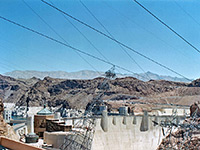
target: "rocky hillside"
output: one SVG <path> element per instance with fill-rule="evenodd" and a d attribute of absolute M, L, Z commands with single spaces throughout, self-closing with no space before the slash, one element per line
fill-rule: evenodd
<path fill-rule="evenodd" d="M 14 140 L 18 140 L 18 138 L 16 134 L 14 132 L 13 128 L 9 125 L 6 123 L 5 122 L 3 119 L 3 109 L 4 111 L 3 107 L 4 109 L 2 101 L 0 98 L 0 136 L 4 136 Z"/>
<path fill-rule="evenodd" d="M 200 79 L 197 79 L 193 81 L 187 86 L 192 87 L 200 87 Z"/>
<path fill-rule="evenodd" d="M 108 83 L 102 87 L 101 86 L 102 82 L 106 79 L 102 78 L 97 78 L 89 80 L 77 80 L 61 79 L 57 79 L 46 77 L 42 80 L 34 78 L 27 80 L 20 80 L 5 76 L 0 76 L 0 97 L 3 98 L 4 102 L 13 102 L 19 105 L 25 105 L 27 100 L 31 106 L 39 106 L 43 104 L 45 100 L 51 106 L 56 106 L 65 103 L 70 107 L 75 108 L 85 108 L 90 101 L 101 93 L 102 89 L 105 89 L 102 99 L 120 100 L 127 99 L 137 99 L 140 97 L 148 97 L 164 93 L 173 91 L 181 87 L 186 87 L 189 85 L 186 83 L 176 82 L 161 80 L 151 80 L 147 82 L 142 81 L 132 77 L 119 78 L 112 80 Z"/>
<path fill-rule="evenodd" d="M 15 102 L 23 96 L 29 89 L 32 86 L 37 82 L 40 80 L 36 78 L 34 78 L 23 80 L 16 79 L 6 76 L 4 76 L 0 75 L 0 98 L 1 98 L 6 102 Z"/>

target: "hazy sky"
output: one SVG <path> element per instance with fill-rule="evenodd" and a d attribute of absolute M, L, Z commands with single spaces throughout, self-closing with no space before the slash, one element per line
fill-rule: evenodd
<path fill-rule="evenodd" d="M 200 54 L 189 46 L 146 12 L 132 0 L 84 0 L 82 1 L 116 39 L 145 55 L 189 78 L 200 78 Z M 0 19 L 0 73 L 3 73 L 15 70 L 26 70 L 53 71 L 60 70 L 69 72 L 83 70 L 95 70 L 105 71 L 112 66 L 81 54 L 82 57 L 88 61 L 90 65 L 83 60 L 78 54 L 71 49 L 54 42 Z M 71 45 L 91 54 L 104 59 L 82 35 L 64 18 L 62 14 L 46 5 L 39 0 L 25 0 L 25 2 L 47 22 L 48 26 L 21 0 L 0 0 L 0 15 L 28 27 L 43 33 L 61 41 L 60 35 Z M 137 0 L 181 35 L 195 46 L 200 49 L 200 4 L 199 0 Z M 68 19 L 74 24 L 106 58 L 111 62 L 137 73 L 143 72 L 128 56 L 120 47 L 119 45 L 88 28 L 69 18 Z M 79 0 L 51 0 L 57 7 L 92 26 L 106 33 L 104 29 L 90 14 L 83 6 Z M 150 71 L 159 74 L 177 76 L 176 74 L 172 73 L 136 54 L 128 50 L 127 51 L 142 68 L 145 71 Z M 121 73 L 127 73 L 126 71 L 120 70 Z M 59 35 L 55 34 L 52 29 L 56 31 Z"/>

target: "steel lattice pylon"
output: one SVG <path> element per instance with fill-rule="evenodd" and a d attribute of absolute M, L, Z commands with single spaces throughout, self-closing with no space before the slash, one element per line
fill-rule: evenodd
<path fill-rule="evenodd" d="M 168 134 L 161 144 L 157 150 L 163 150 L 167 149 L 172 150 L 180 150 L 178 149 L 187 150 L 194 150 L 198 149 L 199 150 L 200 145 L 197 141 L 200 139 L 192 136 L 195 132 L 199 132 L 200 130 L 200 125 L 198 122 L 199 119 L 197 115 L 196 114 L 197 110 L 196 110 L 193 116 L 189 118 L 188 117 L 189 121 L 185 120 L 185 122 L 181 123 L 174 123 L 173 120 L 177 118 L 177 116 L 176 114 L 174 115 L 172 120 L 166 123 L 161 122 L 160 124 L 154 121 L 153 122 L 157 125 L 161 126 L 163 129 L 163 127 L 168 128 Z M 177 131 L 173 133 L 172 130 L 172 128 L 176 128 L 177 130 Z M 163 134 L 165 135 L 164 131 Z M 195 146 L 197 147 L 194 147 Z"/>
<path fill-rule="evenodd" d="M 115 67 L 113 66 L 111 69 L 106 72 L 105 73 L 105 78 L 101 85 L 100 85 L 99 89 L 101 89 L 101 91 L 92 101 L 88 108 L 85 112 L 83 119 L 82 119 L 76 123 L 71 131 L 67 134 L 64 142 L 60 147 L 61 150 L 90 150 L 92 146 L 92 143 L 95 131 L 96 123 L 96 119 L 92 112 L 92 108 L 93 109 L 95 105 L 102 104 L 103 102 L 101 99 L 101 97 L 105 94 L 103 93 L 109 89 L 108 82 L 111 79 L 115 78 L 116 74 L 114 72 Z"/>

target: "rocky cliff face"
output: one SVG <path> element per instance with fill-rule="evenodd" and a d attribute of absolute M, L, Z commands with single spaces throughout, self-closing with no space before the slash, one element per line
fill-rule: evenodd
<path fill-rule="evenodd" d="M 0 136 L 4 136 L 10 138 L 14 140 L 18 140 L 18 138 L 16 134 L 14 132 L 13 128 L 9 125 L 6 123 L 5 122 L 3 119 L 3 109 L 4 111 L 3 107 L 3 103 L 1 99 L 0 100 Z"/>
<path fill-rule="evenodd" d="M 32 85 L 29 81 L 32 79 L 28 80 L 23 80 L 25 81 L 16 79 L 6 76 L 4 76 L 0 75 L 0 98 L 6 101 L 7 102 L 15 102 L 25 93 L 29 90 L 30 86 L 32 86 Z M 34 83 L 34 81 L 31 82 Z"/>
<path fill-rule="evenodd" d="M 197 79 L 193 81 L 187 86 L 192 87 L 200 87 L 200 79 Z"/>

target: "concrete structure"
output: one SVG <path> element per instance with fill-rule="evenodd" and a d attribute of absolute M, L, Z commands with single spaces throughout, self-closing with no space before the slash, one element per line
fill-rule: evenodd
<path fill-rule="evenodd" d="M 124 106 L 120 107 L 119 108 L 119 114 L 122 115 L 128 115 L 128 107 Z"/>
<path fill-rule="evenodd" d="M 107 110 L 105 110 L 102 112 L 101 123 L 101 127 L 105 133 L 106 132 L 108 131 L 108 121 Z"/>
<path fill-rule="evenodd" d="M 46 119 L 46 131 L 51 132 L 60 131 L 67 132 L 65 131 L 70 131 L 72 129 L 72 125 L 67 125 L 66 126 L 65 121 L 62 121 L 57 119 L 57 120 L 51 118 L 47 118 L 49 119 Z"/>
<path fill-rule="evenodd" d="M 94 137 L 92 145 L 92 150 L 141 150 L 145 149 L 150 150 L 154 150 L 157 148 L 161 141 L 163 137 L 162 130 L 160 126 L 155 126 L 152 120 L 156 120 L 159 123 L 166 120 L 166 118 L 171 119 L 170 117 L 160 116 L 150 116 L 146 113 L 145 112 L 143 116 L 107 116 L 107 115 L 104 110 L 103 112 L 104 112 L 102 117 L 96 119 L 96 124 Z M 44 135 L 44 139 L 45 143 L 50 144 L 52 144 L 54 148 L 59 148 L 60 143 L 64 143 L 64 139 L 65 135 L 69 134 L 69 132 L 45 132 Z M 72 119 L 73 118 L 69 118 L 68 121 Z M 80 117 L 79 119 L 75 119 L 77 120 L 81 119 Z M 181 117 L 177 120 L 181 119 Z"/>
<path fill-rule="evenodd" d="M 26 117 L 26 108 L 27 110 L 26 106 L 19 106 L 21 107 L 17 106 L 12 110 L 12 116 L 19 117 Z"/>
<path fill-rule="evenodd" d="M 140 126 L 140 130 L 141 132 L 148 131 L 149 127 L 149 122 L 148 124 L 149 119 L 148 116 L 148 112 L 146 111 L 144 111 L 144 116 L 143 114 L 142 121 Z"/>
<path fill-rule="evenodd" d="M 31 116 L 27 117 L 27 123 L 26 121 L 28 133 L 34 133 L 34 116 Z"/>
<path fill-rule="evenodd" d="M 105 110 L 107 110 L 107 106 L 103 105 L 101 106 L 99 106 L 99 111 L 102 112 Z"/>
<path fill-rule="evenodd" d="M 52 112 L 46 108 L 46 105 L 44 105 L 44 108 L 38 112 L 37 111 L 37 115 L 52 115 Z"/>
<path fill-rule="evenodd" d="M 29 133 L 34 133 L 34 116 L 31 116 L 31 132 Z"/>
<path fill-rule="evenodd" d="M 55 113 L 56 115 L 56 113 L 60 113 L 60 116 L 63 117 L 69 117 L 70 115 L 70 113 L 69 113 L 67 108 L 63 106 L 62 106 L 56 110 Z"/>
<path fill-rule="evenodd" d="M 43 132 L 46 131 L 46 119 L 53 118 L 54 118 L 54 115 L 35 115 L 34 118 L 35 122 L 34 120 L 34 127 L 35 133 L 39 135 L 41 138 L 43 136 Z"/>
<path fill-rule="evenodd" d="M 13 108 L 17 105 L 14 103 L 3 103 L 4 107 L 4 109 L 9 109 L 10 110 L 15 109 Z"/>
<path fill-rule="evenodd" d="M 97 109 L 98 107 L 97 112 L 94 113 L 97 115 L 102 115 L 102 112 L 106 110 L 107 112 L 107 106 L 103 105 L 97 107 Z"/>
<path fill-rule="evenodd" d="M 65 119 L 64 122 L 65 120 L 65 125 L 73 125 L 73 120 L 71 119 Z"/>
<path fill-rule="evenodd" d="M 34 124 L 35 133 L 41 137 L 43 137 L 44 130 L 45 132 L 46 130 L 46 119 L 54 118 L 54 116 L 46 107 L 45 105 L 44 108 L 40 111 L 36 114 L 38 115 L 34 115 L 34 121 L 35 119 Z"/>
<path fill-rule="evenodd" d="M 28 143 L 37 143 L 38 141 L 39 136 L 34 133 L 34 116 L 29 116 L 31 117 L 27 117 L 27 124 L 29 131 L 29 133 L 25 135 L 25 142 Z"/>
<path fill-rule="evenodd" d="M 60 132 L 62 131 L 58 132 L 49 132 L 45 131 L 44 134 L 44 143 L 47 143 L 48 145 L 52 145 L 53 148 L 59 148 L 64 142 L 65 138 L 68 133 L 69 132 Z"/>
<path fill-rule="evenodd" d="M 27 134 L 28 132 L 27 125 L 24 123 L 19 123 L 21 124 L 17 124 L 13 126 L 13 128 L 15 132 L 19 138 L 20 140 L 20 137 Z"/>
<path fill-rule="evenodd" d="M 60 120 L 61 116 L 60 112 L 55 112 L 54 117 L 54 119 L 56 119 Z"/>
<path fill-rule="evenodd" d="M 106 132 L 102 129 L 101 125 L 101 121 L 99 118 L 97 121 L 96 128 L 95 132 L 92 146 L 92 150 L 146 150 L 154 150 L 157 148 L 161 141 L 163 137 L 162 132 L 160 127 L 156 126 L 154 126 L 151 120 L 155 120 L 155 117 L 151 117 L 149 116 L 147 117 L 148 121 L 148 130 L 144 131 L 141 132 L 140 127 L 141 129 L 142 121 L 142 117 L 144 116 L 110 116 L 108 118 L 108 129 Z M 164 117 L 162 118 L 161 117 L 157 118 L 159 121 L 165 119 Z M 126 117 L 126 125 L 123 123 L 124 117 Z M 134 117 L 136 121 L 134 121 L 137 124 L 133 124 L 133 123 Z M 113 124 L 113 119 L 115 120 L 116 124 L 117 125 Z"/>
<path fill-rule="evenodd" d="M 12 111 L 7 109 L 5 109 L 3 113 L 4 120 L 8 123 L 9 123 L 12 117 Z"/>
<path fill-rule="evenodd" d="M 68 118 L 63 118 L 63 119 L 65 123 L 65 125 L 69 125 L 73 126 L 79 122 L 81 117 L 70 117 Z"/>
<path fill-rule="evenodd" d="M 29 107 L 28 116 L 36 115 L 39 111 L 43 109 L 43 107 L 39 106 L 41 107 Z"/>
<path fill-rule="evenodd" d="M 188 116 L 190 115 L 190 111 L 189 107 L 155 107 L 157 108 L 153 108 L 151 114 L 153 115 L 164 116 L 168 116 L 172 115 L 176 113 L 177 116 Z"/>

